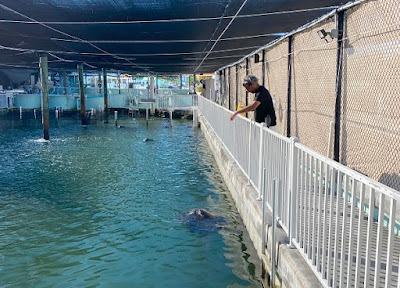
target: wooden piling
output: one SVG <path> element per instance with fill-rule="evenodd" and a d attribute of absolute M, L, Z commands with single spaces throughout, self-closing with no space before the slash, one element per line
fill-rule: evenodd
<path fill-rule="evenodd" d="M 81 114 L 82 125 L 87 125 L 86 109 L 86 105 L 84 89 L 85 89 L 84 85 L 83 72 L 83 64 L 78 64 L 77 68 L 78 68 L 79 87 L 80 94 L 81 112 L 80 110 Z"/>
<path fill-rule="evenodd" d="M 49 119 L 49 112 L 48 81 L 48 65 L 47 56 L 41 56 L 40 59 L 40 66 L 41 88 L 41 108 L 42 112 L 43 132 L 43 137 L 45 140 L 49 140 L 50 136 L 49 132 L 50 128 Z"/>

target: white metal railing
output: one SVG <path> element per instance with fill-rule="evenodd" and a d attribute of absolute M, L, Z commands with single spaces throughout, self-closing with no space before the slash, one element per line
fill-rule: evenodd
<path fill-rule="evenodd" d="M 193 94 L 181 95 L 172 93 L 170 90 L 171 94 L 172 95 L 163 95 L 161 96 L 157 95 L 156 98 L 156 108 L 159 109 L 165 109 L 169 110 L 174 109 L 181 109 L 190 108 L 197 105 L 197 95 Z"/>
<path fill-rule="evenodd" d="M 260 195 L 264 194 L 264 202 L 271 211 L 274 202 L 276 207 L 273 212 L 279 219 L 282 227 L 287 234 L 291 242 L 299 251 L 324 287 L 400 287 L 399 271 L 400 253 L 399 227 L 395 220 L 400 218 L 395 206 L 400 199 L 400 192 L 392 189 L 320 154 L 299 143 L 296 138 L 289 139 L 259 124 L 239 116 L 233 121 L 228 121 L 232 112 L 200 96 L 198 104 L 200 112 L 211 126 L 215 133 L 241 168 Z M 277 192 L 273 193 L 273 183 L 278 183 L 274 186 Z"/>

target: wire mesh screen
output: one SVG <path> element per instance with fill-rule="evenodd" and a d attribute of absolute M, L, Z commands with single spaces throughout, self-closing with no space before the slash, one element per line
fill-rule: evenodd
<path fill-rule="evenodd" d="M 260 62 L 256 63 L 256 59 L 254 55 L 249 58 L 248 65 L 248 73 L 257 77 L 261 86 L 262 82 L 262 52 L 260 52 L 257 54 L 258 60 Z"/>
<path fill-rule="evenodd" d="M 276 132 L 286 135 L 287 110 L 288 108 L 287 102 L 288 78 L 288 40 L 284 40 L 272 48 L 266 51 L 265 56 L 265 86 L 269 91 L 274 101 L 277 120 Z"/>
<path fill-rule="evenodd" d="M 329 19 L 323 23 L 316 25 L 309 29 L 297 34 L 293 38 L 293 50 L 291 112 L 291 135 L 299 137 L 301 143 L 326 156 L 329 139 L 330 122 L 334 120 L 336 95 L 335 90 L 337 47 L 337 42 L 327 36 L 326 41 L 320 38 L 317 32 L 322 29 L 329 31 L 335 27 L 335 22 Z"/>
<path fill-rule="evenodd" d="M 246 91 L 242 84 L 242 82 L 244 78 L 246 75 L 246 61 L 242 61 L 239 65 L 238 68 L 239 68 L 237 76 L 238 78 L 238 103 L 236 108 L 240 107 L 242 108 L 246 106 Z"/>
<path fill-rule="evenodd" d="M 344 42 L 342 94 L 341 143 L 341 162 L 354 169 L 397 190 L 400 190 L 400 71 L 400 25 L 399 21 L 400 7 L 398 0 L 387 0 L 385 1 L 371 1 L 346 11 Z"/>
<path fill-rule="evenodd" d="M 237 106 L 236 99 L 236 83 L 237 79 L 236 74 L 237 76 L 236 70 L 236 66 L 233 66 L 228 68 L 229 74 L 229 82 L 230 100 L 230 110 L 235 111 Z"/>
<path fill-rule="evenodd" d="M 229 68 L 226 68 L 224 71 L 224 100 L 225 102 L 224 107 L 228 109 L 229 109 L 230 94 L 229 89 Z"/>
<path fill-rule="evenodd" d="M 220 80 L 221 90 L 221 106 L 228 108 L 229 106 L 229 95 L 227 77 L 227 69 L 223 69 L 225 70 L 221 70 Z"/>
<path fill-rule="evenodd" d="M 258 63 L 256 63 L 256 59 L 254 55 L 250 57 L 249 56 L 248 65 L 248 74 L 256 76 L 258 79 L 259 84 L 262 85 L 262 58 L 262 54 L 260 51 L 257 55 L 258 59 Z M 253 103 L 255 94 L 249 93 L 248 94 L 248 104 L 249 104 Z M 254 119 L 254 112 L 248 112 L 248 118 L 253 119 Z"/>

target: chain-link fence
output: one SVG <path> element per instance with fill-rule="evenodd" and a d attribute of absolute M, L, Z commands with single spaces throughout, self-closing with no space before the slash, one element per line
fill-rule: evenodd
<path fill-rule="evenodd" d="M 291 110 L 290 135 L 298 137 L 301 143 L 310 147 L 321 154 L 326 155 L 329 141 L 330 122 L 334 121 L 336 93 L 335 92 L 336 74 L 337 42 L 332 39 L 327 37 L 327 42 L 321 39 L 317 32 L 321 30 L 330 31 L 335 27 L 335 22 L 329 19 L 324 22 L 314 26 L 300 33 L 294 35 L 293 40 L 291 92 Z"/>
<path fill-rule="evenodd" d="M 341 144 L 341 162 L 393 188 L 400 190 L 400 50 L 400 4 L 398 0 L 386 0 L 384 1 L 372 1 L 355 7 L 346 11 L 344 38 L 342 90 Z"/>
<path fill-rule="evenodd" d="M 253 94 L 249 94 L 246 103 L 246 92 L 242 85 L 243 78 L 249 74 L 255 75 L 270 92 L 275 104 L 277 123 L 276 131 L 284 135 L 299 137 L 301 143 L 322 154 L 331 157 L 352 168 L 395 189 L 400 190 L 400 102 L 400 17 L 400 6 L 398 0 L 365 1 L 344 11 L 339 10 L 332 17 L 319 21 L 263 50 L 257 52 L 258 56 L 252 55 L 231 66 L 224 69 L 226 84 L 224 88 L 225 106 L 233 111 L 239 107 L 253 102 Z M 341 19 L 343 19 L 343 39 L 341 32 Z"/>
<path fill-rule="evenodd" d="M 237 90 L 238 97 L 237 110 L 239 107 L 239 109 L 243 108 L 248 104 L 246 96 L 247 95 L 246 91 L 242 85 L 242 82 L 245 76 L 248 74 L 246 70 L 246 61 L 247 60 L 243 61 L 238 65 L 238 71 L 237 75 L 238 79 L 238 92 Z"/>
<path fill-rule="evenodd" d="M 282 41 L 272 48 L 265 51 L 265 76 L 264 85 L 270 92 L 275 104 L 275 109 L 277 121 L 276 131 L 283 135 L 287 135 L 287 127 L 288 95 L 288 39 Z"/>

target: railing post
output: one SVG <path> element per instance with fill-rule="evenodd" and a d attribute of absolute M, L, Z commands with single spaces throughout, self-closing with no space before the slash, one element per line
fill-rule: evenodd
<path fill-rule="evenodd" d="M 263 128 L 267 127 L 265 123 L 261 123 L 260 132 L 259 154 L 259 173 L 258 182 L 257 186 L 259 194 L 257 200 L 261 200 L 262 198 L 262 191 L 261 193 L 262 185 L 263 160 L 263 137 L 264 133 Z"/>
<path fill-rule="evenodd" d="M 272 188 L 272 220 L 271 251 L 271 266 L 270 285 L 271 287 L 275 287 L 275 272 L 276 246 L 276 240 L 275 238 L 277 217 L 276 212 L 276 194 L 278 193 L 277 188 L 277 181 L 279 186 L 279 180 L 277 179 L 273 179 L 272 185 L 271 190 Z"/>
<path fill-rule="evenodd" d="M 290 144 L 289 167 L 289 200 L 290 206 L 289 213 L 289 224 L 288 226 L 290 243 L 290 247 L 294 248 L 293 242 L 293 238 L 295 238 L 296 229 L 297 213 L 297 191 L 296 187 L 297 179 L 297 161 L 298 153 L 297 155 L 298 150 L 296 148 L 296 144 L 300 140 L 296 137 L 290 137 Z"/>
<path fill-rule="evenodd" d="M 249 140 L 248 145 L 249 143 L 248 150 L 249 148 L 248 157 L 248 181 L 247 185 L 249 186 L 251 185 L 250 176 L 251 154 L 251 143 L 252 131 L 253 123 L 253 119 L 250 120 L 249 131 Z"/>
<path fill-rule="evenodd" d="M 266 193 L 265 184 L 266 172 L 266 168 L 263 168 L 263 172 L 262 177 L 263 175 L 262 188 L 262 245 L 261 254 L 265 254 L 266 242 L 266 222 L 265 218 L 266 208 Z"/>

